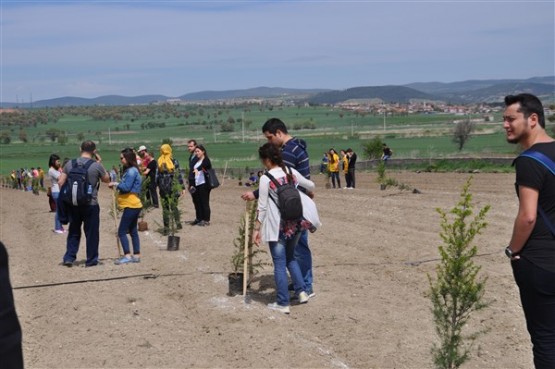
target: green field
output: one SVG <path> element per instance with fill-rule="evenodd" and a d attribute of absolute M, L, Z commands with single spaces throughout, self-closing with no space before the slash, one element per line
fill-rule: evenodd
<path fill-rule="evenodd" d="M 21 125 L 11 124 L 6 118 L 2 118 L 2 130 L 10 135 L 12 143 L 0 145 L 0 173 L 5 175 L 15 168 L 40 166 L 46 168 L 49 155 L 54 152 L 63 157 L 73 158 L 79 154 L 79 146 L 82 139 L 90 139 L 96 142 L 106 168 L 119 164 L 119 151 L 126 147 L 137 147 L 144 144 L 158 156 L 157 150 L 163 139 L 171 139 L 174 144 L 174 155 L 184 166 L 187 161 L 186 140 L 193 138 L 205 145 L 209 156 L 216 167 L 243 168 L 258 168 L 257 148 L 265 142 L 260 128 L 268 118 L 279 117 L 287 124 L 291 134 L 306 139 L 313 164 L 319 163 L 323 153 L 332 147 L 337 150 L 351 148 L 358 153 L 362 161 L 362 144 L 379 135 L 394 151 L 394 158 L 445 158 L 452 157 L 509 156 L 515 153 L 515 148 L 505 142 L 502 123 L 476 123 L 476 131 L 460 153 L 452 139 L 453 121 L 466 118 L 458 115 L 434 114 L 386 115 L 384 128 L 384 116 L 379 114 L 362 114 L 325 107 L 280 107 L 244 106 L 232 108 L 210 107 L 155 106 L 151 107 L 127 107 L 45 109 L 41 113 L 49 116 L 57 115 L 57 119 L 44 124 L 25 125 L 23 129 L 27 139 L 26 144 L 19 139 Z M 64 132 L 65 139 L 60 143 L 49 138 L 47 132 L 53 129 Z M 481 117 L 473 114 L 472 119 Z M 99 112 L 106 114 L 99 118 Z M 228 123 L 225 130 L 222 123 Z"/>

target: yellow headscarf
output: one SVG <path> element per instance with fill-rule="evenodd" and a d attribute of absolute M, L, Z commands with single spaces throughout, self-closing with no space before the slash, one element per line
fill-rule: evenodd
<path fill-rule="evenodd" d="M 160 156 L 158 159 L 158 166 L 159 170 L 166 170 L 170 172 L 174 172 L 174 165 L 172 159 L 172 149 L 170 145 L 168 144 L 163 144 L 160 148 Z"/>

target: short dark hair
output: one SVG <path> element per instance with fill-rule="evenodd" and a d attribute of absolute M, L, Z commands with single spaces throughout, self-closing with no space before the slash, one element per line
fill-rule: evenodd
<path fill-rule="evenodd" d="M 507 95 L 504 100 L 505 104 L 507 107 L 516 103 L 518 103 L 519 107 L 516 111 L 523 113 L 525 118 L 529 118 L 531 114 L 538 114 L 539 123 L 542 128 L 545 128 L 545 120 L 543 106 L 540 100 L 534 95 L 526 93 L 516 95 Z"/>
<path fill-rule="evenodd" d="M 286 126 L 284 122 L 277 118 L 271 118 L 266 121 L 262 127 L 262 132 L 269 132 L 269 133 L 274 135 L 276 134 L 278 130 L 285 134 L 289 133 L 288 132 Z"/>
<path fill-rule="evenodd" d="M 198 146 L 197 141 L 195 139 L 192 139 L 188 140 L 188 143 L 192 143 L 196 146 Z"/>
<path fill-rule="evenodd" d="M 94 142 L 90 140 L 85 140 L 87 141 L 83 141 L 81 145 L 81 151 L 89 153 L 93 154 L 96 149 L 96 146 Z"/>

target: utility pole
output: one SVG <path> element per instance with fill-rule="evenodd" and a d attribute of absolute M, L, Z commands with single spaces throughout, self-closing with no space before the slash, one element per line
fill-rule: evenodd
<path fill-rule="evenodd" d="M 386 131 L 386 114 L 385 103 L 383 106 L 383 114 L 384 112 L 383 119 L 383 131 Z"/>
<path fill-rule="evenodd" d="M 242 143 L 245 143 L 245 133 L 244 116 L 244 112 L 242 112 L 242 116 L 241 120 L 242 124 Z"/>

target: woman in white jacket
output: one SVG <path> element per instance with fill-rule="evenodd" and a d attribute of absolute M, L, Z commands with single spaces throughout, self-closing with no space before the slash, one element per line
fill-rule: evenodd
<path fill-rule="evenodd" d="M 277 198 L 276 187 L 266 174 L 260 178 L 259 185 L 258 214 L 254 229 L 253 238 L 257 246 L 262 242 L 268 242 L 274 265 L 274 276 L 276 285 L 277 297 L 276 302 L 268 305 L 269 308 L 288 314 L 290 310 L 287 273 L 289 271 L 294 286 L 295 292 L 299 297 L 299 303 L 307 303 L 309 298 L 305 290 L 305 284 L 298 264 L 294 257 L 294 250 L 302 230 L 312 228 L 312 224 L 304 219 L 297 221 L 282 221 L 280 211 L 277 205 Z M 268 143 L 259 148 L 259 156 L 262 163 L 270 174 L 280 183 L 287 183 L 291 180 L 311 193 L 315 186 L 313 182 L 305 178 L 293 168 L 288 168 L 293 176 L 286 175 L 280 148 Z"/>

